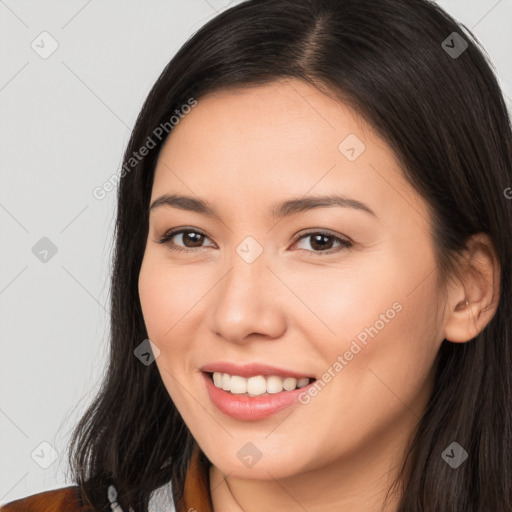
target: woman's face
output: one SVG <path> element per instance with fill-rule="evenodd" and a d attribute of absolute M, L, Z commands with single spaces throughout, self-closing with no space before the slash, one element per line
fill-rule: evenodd
<path fill-rule="evenodd" d="M 206 95 L 175 127 L 159 155 L 150 203 L 164 195 L 192 198 L 151 208 L 148 240 L 139 278 L 139 292 L 149 339 L 161 350 L 156 362 L 166 388 L 201 449 L 222 472 L 241 477 L 259 479 L 282 478 L 356 459 L 374 465 L 400 450 L 426 404 L 431 390 L 434 360 L 443 337 L 441 319 L 437 319 L 436 265 L 429 230 L 431 220 L 425 201 L 407 183 L 389 146 L 345 105 L 326 96 L 305 82 L 294 80 Z M 242 367 L 251 363 L 278 368 L 218 367 L 234 393 L 214 387 L 204 369 L 213 370 L 223 362 Z M 293 375 L 313 378 L 317 381 L 293 391 L 277 391 L 280 385 L 293 386 Z M 239 394 L 249 382 L 252 395 L 263 381 L 273 392 L 258 397 Z M 319 196 L 342 196 L 348 201 L 335 203 L 313 202 Z M 159 244 L 166 233 L 185 228 L 189 230 Z M 222 373 L 259 378 L 249 380 L 225 377 Z M 196 208 L 200 201 L 216 213 Z"/>

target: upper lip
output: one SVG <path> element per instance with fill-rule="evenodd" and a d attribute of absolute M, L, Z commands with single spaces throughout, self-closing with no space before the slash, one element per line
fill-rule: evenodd
<path fill-rule="evenodd" d="M 291 377 L 299 379 L 302 378 L 315 378 L 310 375 L 303 373 L 267 365 L 257 363 L 243 364 L 238 364 L 230 362 L 216 362 L 210 364 L 204 365 L 201 370 L 208 373 L 215 372 L 227 373 L 230 375 L 236 375 L 247 378 L 260 375 L 265 376 L 274 376 Z"/>

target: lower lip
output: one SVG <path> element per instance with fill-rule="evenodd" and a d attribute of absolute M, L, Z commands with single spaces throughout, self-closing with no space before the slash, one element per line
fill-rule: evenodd
<path fill-rule="evenodd" d="M 284 391 L 277 393 L 260 396 L 251 397 L 246 395 L 239 395 L 231 393 L 215 386 L 209 373 L 201 372 L 206 384 L 207 391 L 212 402 L 223 413 L 236 419 L 248 421 L 255 421 L 264 419 L 298 402 L 298 398 L 301 393 L 306 392 L 317 381 L 313 381 L 307 385 L 292 391 Z"/>

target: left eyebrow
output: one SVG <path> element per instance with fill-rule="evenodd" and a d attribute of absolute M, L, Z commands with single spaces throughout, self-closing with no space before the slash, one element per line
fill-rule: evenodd
<path fill-rule="evenodd" d="M 278 219 L 295 214 L 316 208 L 333 207 L 339 207 L 350 208 L 365 212 L 377 218 L 379 218 L 372 209 L 364 203 L 355 199 L 340 195 L 329 195 L 325 196 L 311 196 L 299 198 L 294 198 L 272 205 L 270 211 L 272 219 Z M 164 194 L 153 201 L 150 207 L 150 211 L 164 205 L 188 211 L 192 211 L 220 219 L 220 216 L 216 209 L 207 201 L 189 196 Z"/>
<path fill-rule="evenodd" d="M 314 208 L 333 207 L 338 207 L 351 208 L 365 212 L 377 218 L 378 218 L 374 211 L 364 203 L 355 199 L 340 195 L 329 195 L 325 196 L 311 196 L 300 198 L 295 198 L 273 205 L 271 209 L 271 216 L 276 219 L 309 210 Z"/>

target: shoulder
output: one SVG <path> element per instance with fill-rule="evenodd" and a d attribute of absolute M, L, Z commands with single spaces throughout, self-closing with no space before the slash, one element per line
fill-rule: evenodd
<path fill-rule="evenodd" d="M 10 502 L 4 505 L 0 506 L 0 512 L 87 512 L 91 510 L 82 503 L 79 485 L 66 487 L 38 493 Z"/>

